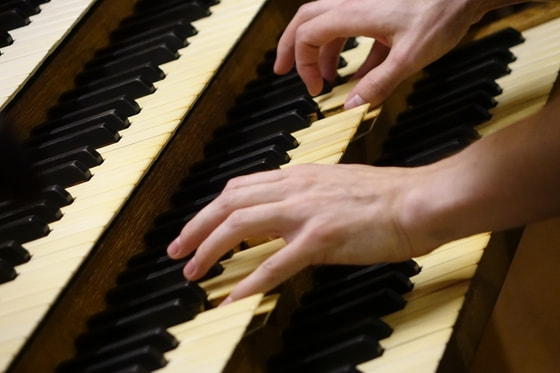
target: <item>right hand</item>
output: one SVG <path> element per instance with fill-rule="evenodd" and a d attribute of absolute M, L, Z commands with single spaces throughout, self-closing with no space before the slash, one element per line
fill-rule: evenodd
<path fill-rule="evenodd" d="M 473 23 L 479 20 L 486 10 L 481 9 L 489 4 L 475 0 L 322 0 L 303 4 L 285 30 L 279 42 L 274 70 L 279 74 L 287 73 L 295 65 L 310 94 L 315 96 L 321 92 L 323 80 L 333 81 L 336 76 L 336 69 L 340 52 L 346 39 L 350 37 L 363 36 L 374 38 L 376 41 L 367 59 L 357 73 L 355 78 L 362 78 L 349 95 L 345 105 L 347 109 L 369 102 L 375 106 L 383 102 L 394 89 L 404 80 L 438 58 L 457 45 Z"/>

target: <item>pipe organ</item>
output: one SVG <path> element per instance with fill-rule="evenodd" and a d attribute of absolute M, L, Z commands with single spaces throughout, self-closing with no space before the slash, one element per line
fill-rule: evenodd
<path fill-rule="evenodd" d="M 467 371 L 484 365 L 485 353 L 476 350 L 492 341 L 487 325 L 494 326 L 495 308 L 522 230 L 481 234 L 444 245 L 429 255 L 402 263 L 384 263 L 362 267 L 331 266 L 306 270 L 269 294 L 260 294 L 224 307 L 215 308 L 237 282 L 284 243 L 280 240 L 240 243 L 198 283 L 188 283 L 180 272 L 186 261 L 171 261 L 164 250 L 188 219 L 219 194 L 227 180 L 235 176 L 303 163 L 367 162 L 377 165 L 419 166 L 458 151 L 474 141 L 543 106 L 553 89 L 560 64 L 557 42 L 559 5 L 540 4 L 474 29 L 464 43 L 407 83 L 381 108 L 365 106 L 344 112 L 341 105 L 353 83 L 350 79 L 374 41 L 363 37 L 350 38 L 341 56 L 337 83 L 329 83 L 318 97 L 310 97 L 295 71 L 279 78 L 272 73 L 275 42 L 299 4 L 270 0 L 177 0 L 162 2 L 147 0 L 15 0 L 0 6 L 0 106 L 7 126 L 16 133 L 40 190 L 23 202 L 2 190 L 0 209 L 0 372 L 81 372 L 266 371 L 359 372 L 388 371 Z M 18 169 L 1 179 L 13 185 Z M 14 157 L 4 150 L 2 165 Z"/>

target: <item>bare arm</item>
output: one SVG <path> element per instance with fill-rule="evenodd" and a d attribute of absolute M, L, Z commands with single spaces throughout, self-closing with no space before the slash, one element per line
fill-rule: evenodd
<path fill-rule="evenodd" d="M 397 261 L 425 254 L 443 243 L 474 233 L 507 228 L 560 213 L 560 147 L 556 141 L 560 136 L 560 99 L 556 99 L 544 111 L 506 129 L 481 140 L 457 155 L 432 165 L 416 168 L 379 168 L 362 165 L 303 165 L 281 170 L 256 174 L 232 180 L 221 195 L 185 226 L 180 235 L 169 247 L 169 254 L 176 259 L 197 249 L 194 259 L 187 264 L 184 275 L 191 280 L 198 279 L 226 252 L 242 240 L 250 237 L 281 236 L 288 244 L 268 259 L 248 277 L 239 283 L 230 296 L 228 302 L 258 292 L 266 292 L 307 266 L 317 264 L 367 264 L 386 261 Z"/>
<path fill-rule="evenodd" d="M 347 109 L 368 102 L 377 106 L 404 80 L 454 47 L 466 33 L 471 25 L 482 17 L 487 11 L 507 5 L 523 2 L 518 0 L 397 0 L 390 1 L 373 0 L 321 0 L 304 4 L 287 27 L 279 42 L 275 71 L 280 74 L 288 72 L 294 64 L 312 96 L 318 94 L 322 87 L 322 78 L 332 81 L 336 74 L 336 67 L 339 54 L 346 38 L 354 36 L 365 36 L 375 38 L 376 42 L 368 58 L 355 76 L 361 79 L 349 95 L 346 104 Z"/>

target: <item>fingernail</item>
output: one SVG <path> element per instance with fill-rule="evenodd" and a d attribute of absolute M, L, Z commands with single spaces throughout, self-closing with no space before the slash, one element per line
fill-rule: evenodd
<path fill-rule="evenodd" d="M 180 242 L 180 237 L 178 237 L 174 240 L 168 245 L 167 252 L 170 257 L 173 257 L 177 255 L 179 250 Z"/>
<path fill-rule="evenodd" d="M 197 268 L 196 263 L 195 257 L 192 257 L 187 263 L 184 269 L 184 275 L 189 281 L 196 273 Z"/>
<path fill-rule="evenodd" d="M 231 296 L 228 296 L 225 300 L 220 303 L 219 306 L 224 306 L 233 302 L 233 298 L 232 300 Z"/>
<path fill-rule="evenodd" d="M 345 105 L 345 109 L 347 110 L 356 107 L 360 106 L 366 103 L 366 101 L 359 95 L 357 94 L 353 96 L 353 97 L 346 101 Z"/>

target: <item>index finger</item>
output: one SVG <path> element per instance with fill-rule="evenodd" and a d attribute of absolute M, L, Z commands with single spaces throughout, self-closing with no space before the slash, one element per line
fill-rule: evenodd
<path fill-rule="evenodd" d="M 274 66 L 274 71 L 278 74 L 284 74 L 290 71 L 294 65 L 295 61 L 295 48 L 297 31 L 302 24 L 337 5 L 342 1 L 340 0 L 327 0 L 323 1 L 316 1 L 304 4 L 300 7 L 284 31 L 277 45 L 277 54 Z"/>
<path fill-rule="evenodd" d="M 266 293 L 307 267 L 311 264 L 310 259 L 305 257 L 302 247 L 304 245 L 305 239 L 295 240 L 284 247 L 269 257 L 263 262 L 251 273 L 237 284 L 230 294 L 221 304 L 221 306 L 248 296 L 259 293 Z"/>

